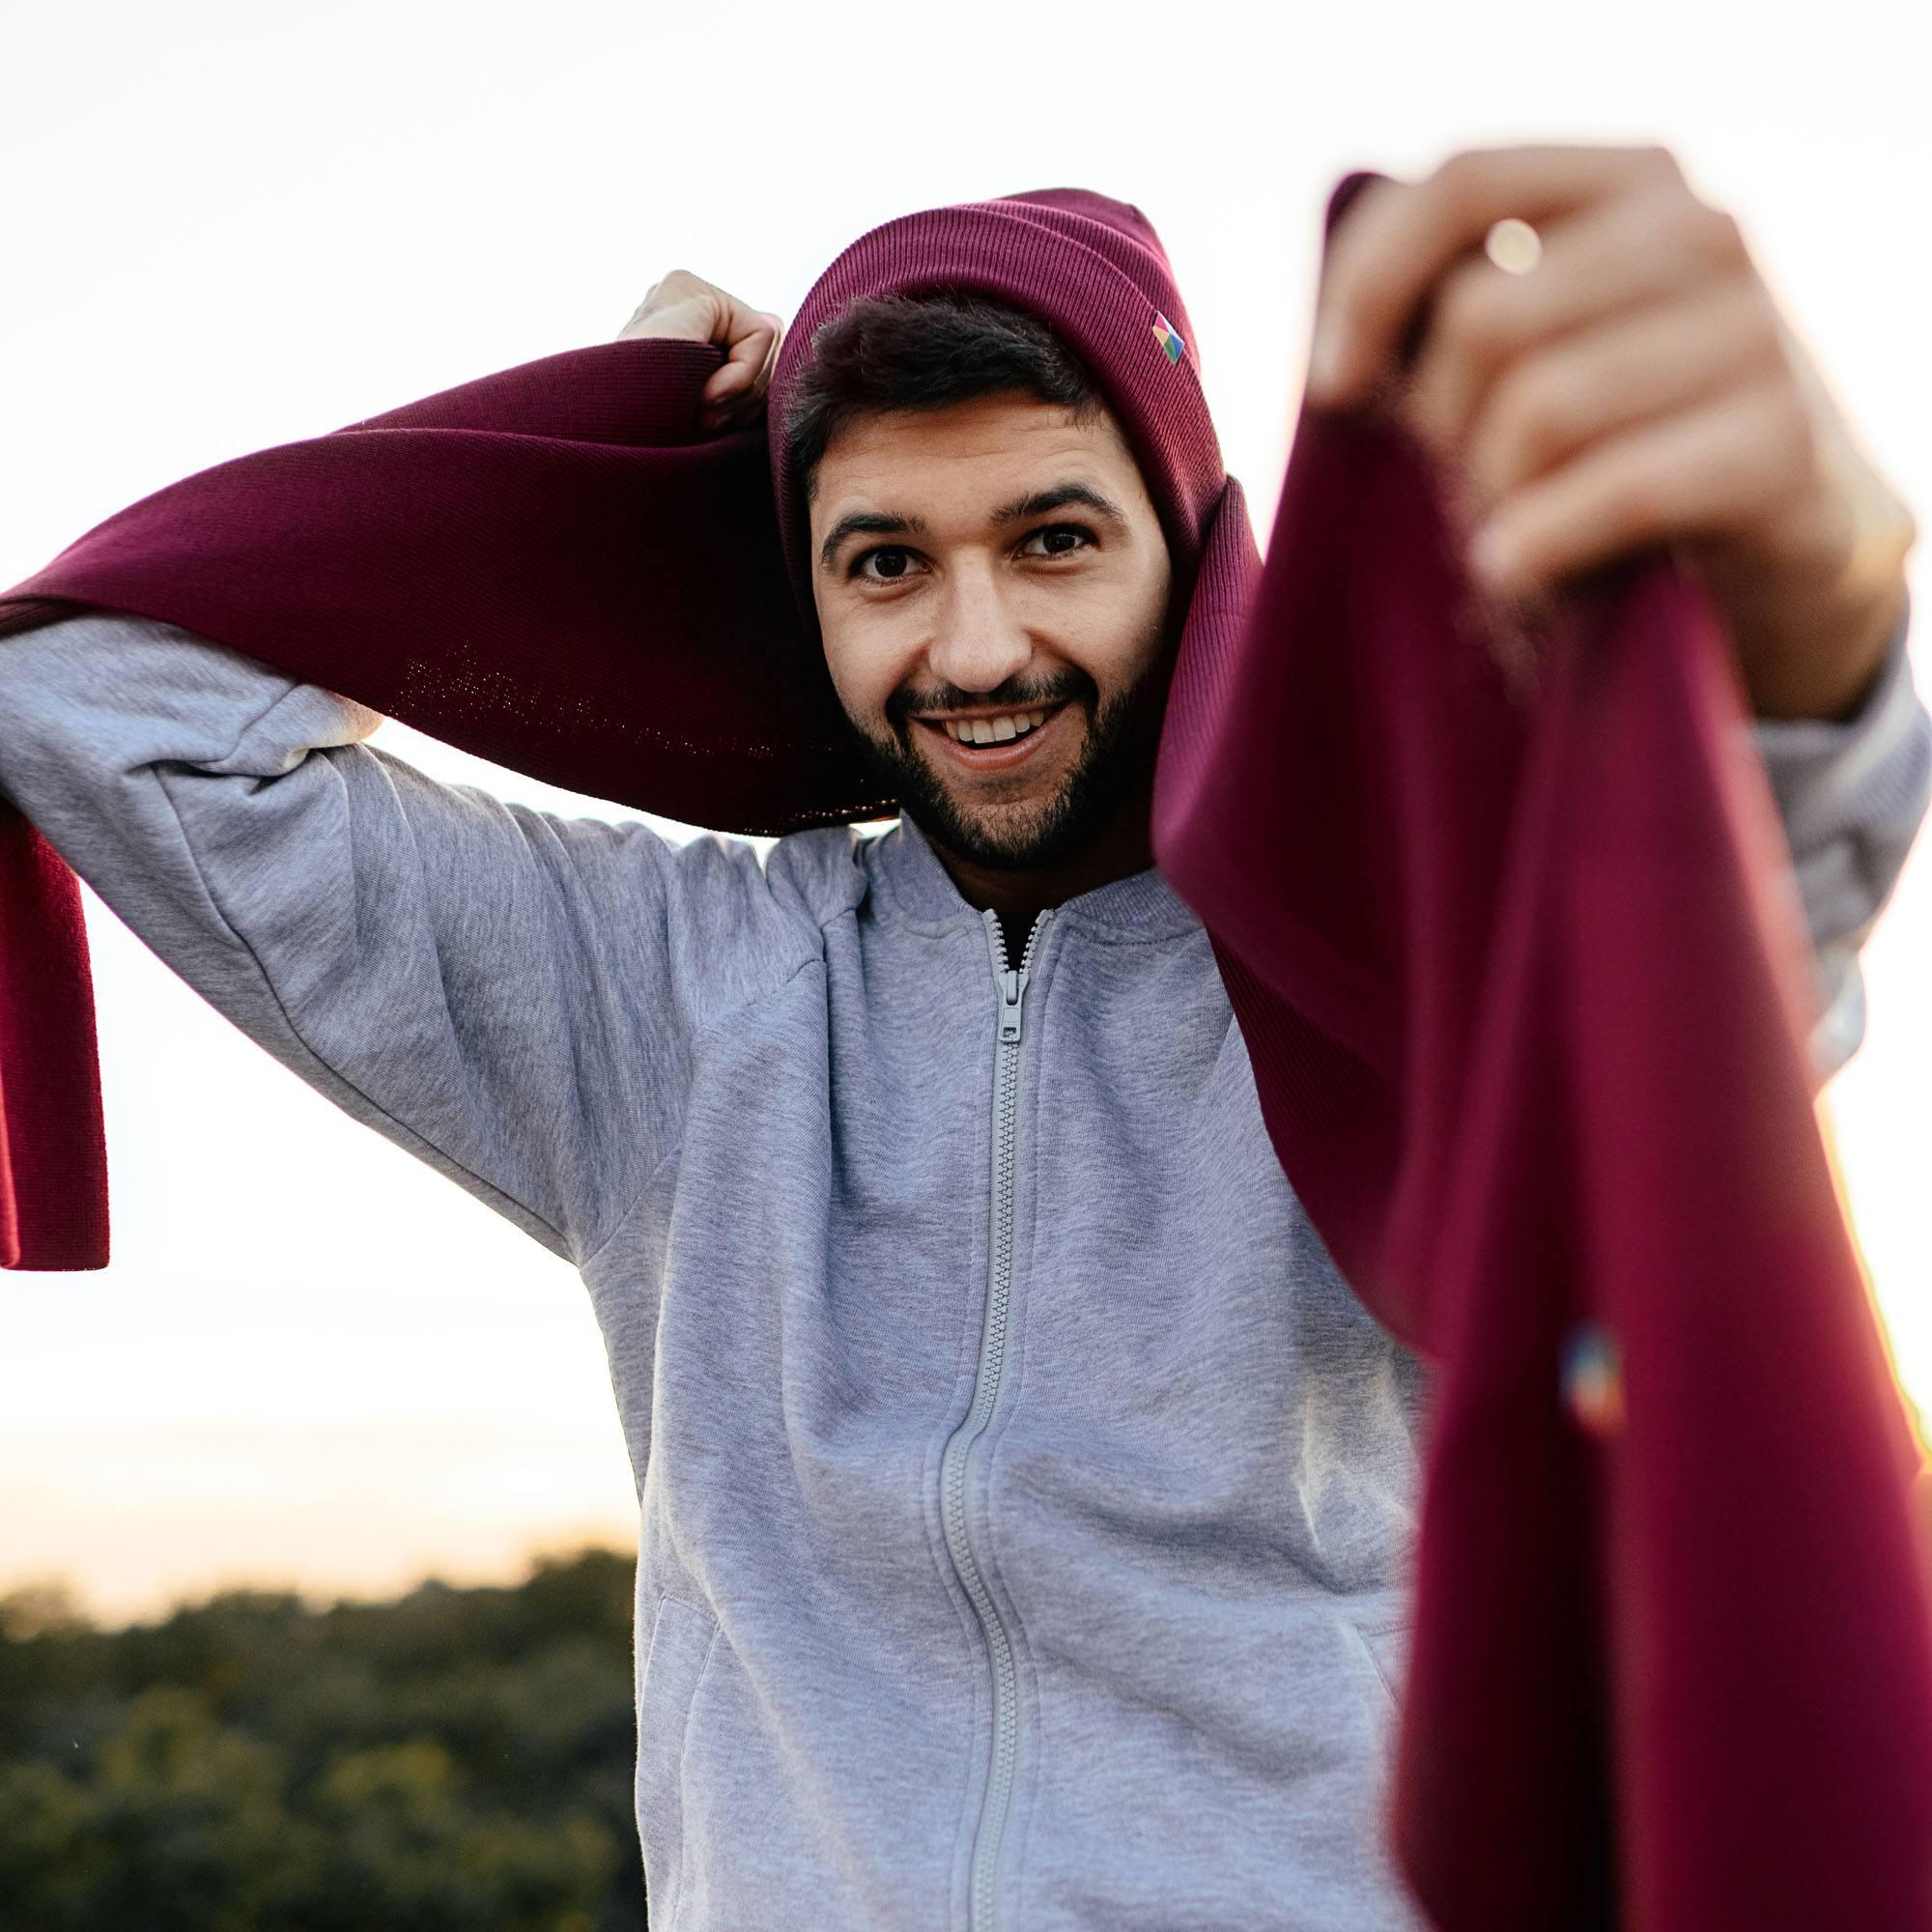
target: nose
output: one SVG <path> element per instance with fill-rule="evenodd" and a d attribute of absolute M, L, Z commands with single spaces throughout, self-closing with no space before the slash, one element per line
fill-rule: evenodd
<path fill-rule="evenodd" d="M 977 695 L 992 693 L 1024 671 L 1034 656 L 1033 641 L 987 572 L 962 571 L 948 585 L 937 632 L 926 648 L 929 665 L 936 677 L 960 691 Z"/>

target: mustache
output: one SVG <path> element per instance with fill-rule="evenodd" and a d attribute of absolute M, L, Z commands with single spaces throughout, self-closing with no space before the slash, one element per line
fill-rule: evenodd
<path fill-rule="evenodd" d="M 1005 692 L 979 694 L 956 691 L 912 695 L 896 695 L 886 704 L 887 719 L 895 726 L 902 726 L 915 720 L 950 711 L 989 708 L 1022 710 L 1047 709 L 1065 702 L 1084 701 L 1085 694 L 1083 690 L 1063 688 L 1058 690 Z"/>

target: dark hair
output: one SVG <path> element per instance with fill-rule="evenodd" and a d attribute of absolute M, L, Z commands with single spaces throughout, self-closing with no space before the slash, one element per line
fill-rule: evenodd
<path fill-rule="evenodd" d="M 952 288 L 859 298 L 814 332 L 810 356 L 787 399 L 783 427 L 799 497 L 809 498 L 817 467 L 836 433 L 856 417 L 890 411 L 935 409 L 1000 390 L 1019 390 L 1073 411 L 1075 422 L 1085 427 L 1104 413 L 1106 401 L 1084 363 L 1044 322 L 993 297 Z"/>

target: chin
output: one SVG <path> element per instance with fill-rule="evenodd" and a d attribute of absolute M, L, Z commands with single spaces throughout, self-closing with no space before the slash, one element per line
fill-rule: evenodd
<path fill-rule="evenodd" d="M 970 776 L 947 769 L 943 751 L 853 727 L 871 774 L 934 844 L 971 865 L 995 870 L 1037 871 L 1064 863 L 1104 834 L 1129 791 L 1134 764 L 1129 736 L 1130 707 L 1119 697 L 1103 707 L 1098 721 L 1088 717 L 1076 741 L 1055 752 L 1053 765 L 1037 774 L 975 783 Z"/>
<path fill-rule="evenodd" d="M 1036 863 L 1031 853 L 1054 827 L 1056 799 L 1051 793 L 1016 802 L 1009 808 L 995 808 L 954 799 L 951 817 L 960 827 L 970 830 L 991 864 L 994 850 L 1006 851 L 1007 857 L 998 863 L 1019 865 Z"/>
<path fill-rule="evenodd" d="M 996 806 L 944 789 L 924 807 L 909 799 L 905 806 L 930 838 L 955 857 L 988 870 L 1038 873 L 1069 862 L 1105 834 L 1117 803 L 1110 793 L 1076 783 L 1071 774 L 1009 803 Z"/>

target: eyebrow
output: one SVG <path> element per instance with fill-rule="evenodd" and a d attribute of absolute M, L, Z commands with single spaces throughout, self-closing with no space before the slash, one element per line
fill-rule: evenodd
<path fill-rule="evenodd" d="M 1067 481 L 1025 496 L 994 510 L 989 521 L 994 527 L 1003 527 L 1072 503 L 1085 506 L 1124 532 L 1129 527 L 1126 516 L 1118 505 L 1091 486 L 1077 481 Z M 877 512 L 853 512 L 835 523 L 820 548 L 819 558 L 821 569 L 831 569 L 843 543 L 858 534 L 897 535 L 924 535 L 929 527 L 921 516 Z"/>

